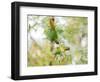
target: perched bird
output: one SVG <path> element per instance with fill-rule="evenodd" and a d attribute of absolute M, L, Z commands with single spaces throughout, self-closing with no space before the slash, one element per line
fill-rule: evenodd
<path fill-rule="evenodd" d="M 46 33 L 47 38 L 52 42 L 54 42 L 58 44 L 59 43 L 58 40 L 58 35 L 56 29 L 55 20 L 53 16 L 49 18 L 49 26 L 50 24 L 49 28 Z"/>
<path fill-rule="evenodd" d="M 49 36 L 51 40 L 51 42 L 54 42 L 58 43 L 58 35 L 56 29 L 55 21 L 54 17 L 50 17 L 49 24 L 50 22 L 50 27 L 49 32 L 50 30 L 50 36 Z"/>

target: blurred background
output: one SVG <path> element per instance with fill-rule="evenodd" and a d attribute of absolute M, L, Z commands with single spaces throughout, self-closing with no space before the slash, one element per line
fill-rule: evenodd
<path fill-rule="evenodd" d="M 36 66 L 59 65 L 77 64 L 87 64 L 88 62 L 88 53 L 87 51 L 88 43 L 87 39 L 88 41 L 88 19 L 87 17 L 83 17 L 65 16 L 40 16 L 28 15 L 27 19 L 28 21 L 28 26 L 27 30 L 28 34 L 28 66 Z"/>

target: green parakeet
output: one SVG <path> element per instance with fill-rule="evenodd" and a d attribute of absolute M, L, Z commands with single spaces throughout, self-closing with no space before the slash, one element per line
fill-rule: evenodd
<path fill-rule="evenodd" d="M 55 23 L 54 17 L 50 17 L 49 22 L 50 26 L 46 31 L 46 35 L 48 39 L 52 42 L 57 42 L 55 43 L 59 42 L 56 40 L 58 40 L 58 36 L 57 32 L 55 28 L 56 28 Z"/>

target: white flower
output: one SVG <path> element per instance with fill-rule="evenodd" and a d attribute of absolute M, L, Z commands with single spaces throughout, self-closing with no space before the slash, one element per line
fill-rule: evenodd
<path fill-rule="evenodd" d="M 43 22 L 41 21 L 46 17 L 44 16 L 40 16 L 38 20 L 37 21 L 39 24 Z"/>
<path fill-rule="evenodd" d="M 88 46 L 87 45 L 87 39 L 88 38 L 84 37 L 81 42 L 81 46 L 84 47 Z"/>
<path fill-rule="evenodd" d="M 31 38 L 30 33 L 28 33 L 28 50 L 30 50 L 32 43 L 33 42 Z"/>
<path fill-rule="evenodd" d="M 57 17 L 55 18 L 56 20 L 57 25 L 66 25 L 67 23 L 67 21 L 62 17 Z"/>
<path fill-rule="evenodd" d="M 33 26 L 36 22 L 33 18 L 32 16 L 28 16 L 28 24 L 31 26 Z"/>
<path fill-rule="evenodd" d="M 44 33 L 44 29 L 42 27 L 38 27 L 38 29 L 36 31 L 34 30 L 31 31 L 31 35 L 32 39 L 34 39 L 39 45 L 43 44 L 44 40 L 44 38 L 46 38 L 45 34 Z"/>

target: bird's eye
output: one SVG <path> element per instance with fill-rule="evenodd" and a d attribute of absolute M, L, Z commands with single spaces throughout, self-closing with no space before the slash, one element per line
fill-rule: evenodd
<path fill-rule="evenodd" d="M 52 18 L 52 21 L 54 21 L 54 18 Z"/>

